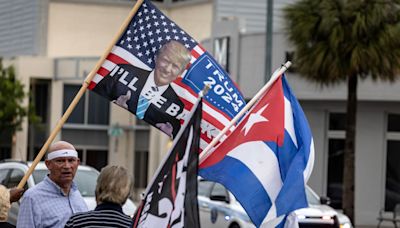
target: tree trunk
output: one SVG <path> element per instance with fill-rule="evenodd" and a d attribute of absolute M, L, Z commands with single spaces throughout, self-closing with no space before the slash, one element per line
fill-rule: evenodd
<path fill-rule="evenodd" d="M 343 209 L 344 213 L 348 216 L 354 225 L 354 188 L 355 166 L 355 141 L 356 125 L 357 103 L 357 75 L 350 75 L 348 81 L 347 113 L 346 114 L 346 133 L 344 153 L 344 162 L 343 185 L 343 195 L 342 199 Z"/>

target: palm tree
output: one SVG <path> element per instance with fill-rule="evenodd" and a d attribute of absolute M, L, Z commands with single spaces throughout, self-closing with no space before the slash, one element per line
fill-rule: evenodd
<path fill-rule="evenodd" d="M 358 80 L 370 77 L 374 80 L 385 80 L 394 81 L 399 74 L 400 66 L 400 0 L 300 0 L 284 8 L 284 14 L 288 39 L 294 46 L 295 50 L 294 65 L 299 74 L 322 85 L 327 86 L 347 80 L 348 92 L 347 96 L 346 133 L 344 156 L 343 199 L 343 210 L 354 222 L 354 177 L 355 143 L 357 103 L 357 86 Z"/>

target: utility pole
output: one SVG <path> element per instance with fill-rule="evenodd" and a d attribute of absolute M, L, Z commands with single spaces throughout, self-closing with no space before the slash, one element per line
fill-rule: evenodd
<path fill-rule="evenodd" d="M 267 0 L 266 13 L 266 26 L 265 37 L 266 41 L 265 46 L 265 82 L 263 83 L 267 83 L 269 81 L 272 71 L 271 73 L 272 57 L 272 43 L 273 23 L 273 0 Z"/>

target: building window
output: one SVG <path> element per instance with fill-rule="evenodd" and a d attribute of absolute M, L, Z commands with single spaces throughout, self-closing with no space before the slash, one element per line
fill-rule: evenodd
<path fill-rule="evenodd" d="M 108 164 L 108 151 L 106 150 L 82 149 L 78 149 L 78 156 L 80 159 L 82 164 L 94 167 L 95 168 L 99 171 Z"/>
<path fill-rule="evenodd" d="M 343 208 L 342 207 L 343 177 L 344 163 L 344 153 L 345 137 L 345 133 L 346 113 L 330 113 L 329 116 L 328 146 L 328 174 L 327 195 L 331 200 L 331 206 L 337 209 Z"/>
<path fill-rule="evenodd" d="M 1 146 L 0 147 L 0 160 L 11 158 L 11 148 L 9 145 L 8 147 L 4 146 L 5 147 Z"/>
<path fill-rule="evenodd" d="M 328 160 L 328 185 L 327 194 L 331 200 L 331 206 L 338 209 L 342 208 L 342 200 L 343 180 L 344 158 L 344 139 L 329 139 Z"/>
<path fill-rule="evenodd" d="M 35 114 L 40 117 L 40 123 L 34 123 L 36 124 L 29 123 L 27 159 L 30 160 L 34 160 L 44 143 L 47 139 L 49 135 L 49 110 L 51 110 L 49 105 L 50 93 L 50 85 L 51 81 L 42 79 L 31 79 L 30 87 L 30 91 L 32 95 L 31 98 L 35 108 Z"/>
<path fill-rule="evenodd" d="M 134 177 L 135 182 L 134 187 L 137 188 L 144 188 L 147 186 L 148 168 L 148 151 L 137 151 L 135 152 Z"/>
<path fill-rule="evenodd" d="M 346 126 L 346 114 L 344 113 L 330 113 L 329 118 L 329 130 L 338 131 L 344 131 Z"/>
<path fill-rule="evenodd" d="M 87 92 L 82 97 L 66 122 L 62 130 L 62 139 L 73 144 L 77 150 L 82 164 L 88 165 L 93 167 L 100 171 L 108 162 L 108 148 L 109 138 L 107 132 L 108 132 L 109 116 L 109 108 L 110 102 L 93 92 Z M 79 90 L 81 86 L 79 85 L 72 85 L 64 84 L 64 97 L 63 108 L 64 113 Z"/>
<path fill-rule="evenodd" d="M 96 94 L 92 92 L 86 92 L 82 97 L 67 120 L 66 123 L 82 124 L 108 125 L 109 121 L 109 101 Z M 64 85 L 64 94 L 63 111 L 65 112 L 68 107 L 79 90 L 81 86 L 79 85 Z"/>
<path fill-rule="evenodd" d="M 144 188 L 147 186 L 148 174 L 148 167 L 149 157 L 148 153 L 149 143 L 149 131 L 145 130 L 139 130 L 135 132 L 135 144 L 134 167 L 134 177 L 135 183 L 134 187 L 137 188 Z"/>
<path fill-rule="evenodd" d="M 0 160 L 11 158 L 11 149 L 12 135 L 10 131 L 6 131 L 0 138 Z"/>
<path fill-rule="evenodd" d="M 89 92 L 88 95 L 89 100 L 88 109 L 88 124 L 108 125 L 109 121 L 109 104 L 110 102 L 104 98 L 98 95 L 93 92 Z"/>
<path fill-rule="evenodd" d="M 391 132 L 400 133 L 400 114 L 389 114 L 388 117 L 388 123 L 387 128 L 388 132 Z"/>
<path fill-rule="evenodd" d="M 385 197 L 385 211 L 393 211 L 395 205 L 400 203 L 400 170 L 398 167 L 400 163 L 400 114 L 388 114 L 387 137 L 387 146 L 386 169 L 386 174 Z"/>

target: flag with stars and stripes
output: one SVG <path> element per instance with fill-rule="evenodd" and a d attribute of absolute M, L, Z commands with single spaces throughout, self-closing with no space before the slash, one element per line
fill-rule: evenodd
<path fill-rule="evenodd" d="M 203 100 L 203 117 L 201 125 L 201 133 L 200 152 L 204 149 L 245 105 L 245 101 L 241 93 L 229 76 L 211 55 L 189 35 L 176 24 L 167 17 L 149 1 L 145 0 L 140 7 L 123 34 L 113 48 L 89 85 L 89 89 L 99 93 L 104 96 L 99 90 L 99 83 L 106 78 L 118 73 L 122 75 L 120 79 L 116 83 L 127 88 L 123 94 L 126 95 L 127 99 L 135 95 L 136 90 L 140 90 L 134 78 L 137 75 L 131 75 L 118 66 L 122 64 L 131 66 L 140 69 L 138 75 L 150 72 L 155 68 L 155 58 L 159 49 L 168 42 L 174 40 L 179 42 L 185 46 L 191 53 L 191 60 L 182 74 L 170 84 L 183 105 L 181 112 L 173 118 L 178 121 L 178 126 L 180 126 L 185 122 L 187 113 L 189 113 L 200 92 L 206 84 L 210 85 L 210 89 Z M 144 120 L 157 127 L 169 135 L 168 127 L 164 128 L 159 126 L 145 118 Z M 156 118 L 160 118 L 167 115 L 165 110 L 154 110 L 159 113 L 155 114 Z M 129 102 L 125 105 L 120 105 L 136 115 L 137 114 L 128 108 Z M 174 112 L 173 108 L 169 108 L 170 113 Z M 118 104 L 117 100 L 108 98 Z M 226 137 L 221 137 L 222 141 Z M 177 131 L 174 131 L 173 137 Z"/>

